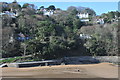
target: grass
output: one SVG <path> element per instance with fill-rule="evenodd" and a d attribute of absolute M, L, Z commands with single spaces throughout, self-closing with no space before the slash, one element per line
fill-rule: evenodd
<path fill-rule="evenodd" d="M 7 63 L 16 62 L 14 61 L 19 60 L 23 58 L 24 57 L 14 57 L 16 58 L 11 58 L 3 60 L 0 61 L 0 63 Z"/>

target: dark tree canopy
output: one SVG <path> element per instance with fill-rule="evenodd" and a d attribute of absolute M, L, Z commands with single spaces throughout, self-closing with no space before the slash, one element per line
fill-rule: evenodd
<path fill-rule="evenodd" d="M 81 12 L 88 13 L 92 16 L 97 14 L 95 12 L 95 11 L 89 8 L 87 8 Z"/>
<path fill-rule="evenodd" d="M 44 6 L 41 6 L 40 9 L 44 9 Z"/>
<path fill-rule="evenodd" d="M 46 9 L 51 10 L 56 10 L 55 6 L 53 5 L 51 5 Z"/>
<path fill-rule="evenodd" d="M 67 8 L 67 11 L 70 12 L 77 9 L 75 8 L 77 7 L 71 6 Z"/>

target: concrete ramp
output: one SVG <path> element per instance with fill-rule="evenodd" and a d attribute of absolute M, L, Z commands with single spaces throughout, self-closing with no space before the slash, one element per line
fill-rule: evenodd
<path fill-rule="evenodd" d="M 14 67 L 18 68 L 27 67 L 32 67 L 43 66 L 56 65 L 60 65 L 61 63 L 61 61 L 59 60 L 48 60 L 44 61 L 41 61 L 29 62 L 15 63 L 7 63 L 3 65 L 0 66 L 5 66 L 6 65 L 8 67 Z"/>

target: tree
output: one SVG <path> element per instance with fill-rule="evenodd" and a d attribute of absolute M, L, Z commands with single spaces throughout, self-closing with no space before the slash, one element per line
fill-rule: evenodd
<path fill-rule="evenodd" d="M 115 14 L 117 17 L 120 17 L 120 12 L 118 11 L 116 11 Z"/>
<path fill-rule="evenodd" d="M 42 15 L 45 13 L 43 11 L 39 11 L 38 13 L 37 11 L 37 14 Z"/>
<path fill-rule="evenodd" d="M 55 6 L 53 5 L 51 5 L 46 9 L 51 10 L 56 10 Z"/>
<path fill-rule="evenodd" d="M 101 40 L 97 40 L 97 38 L 95 37 L 91 38 L 93 39 L 88 40 L 88 41 L 85 45 L 89 50 L 91 56 L 103 56 L 107 55 L 105 47 L 105 42 L 104 42 Z"/>
<path fill-rule="evenodd" d="M 11 9 L 8 7 L 8 3 L 4 2 L 0 4 L 1 5 L 3 5 L 1 7 L 2 11 L 9 11 Z"/>
<path fill-rule="evenodd" d="M 25 3 L 23 6 L 22 13 L 25 14 L 30 15 L 34 15 L 36 11 L 35 12 L 36 8 L 35 10 L 35 6 L 36 5 L 32 4 Z"/>
<path fill-rule="evenodd" d="M 23 4 L 22 8 L 27 8 L 29 5 L 29 3 L 24 3 L 26 4 Z"/>
<path fill-rule="evenodd" d="M 82 7 L 80 6 L 78 7 L 77 8 L 77 9 L 79 13 L 86 9 L 86 7 Z"/>
<path fill-rule="evenodd" d="M 81 28 L 83 24 L 80 20 L 80 19 L 75 18 L 73 22 L 74 29 L 80 29 Z"/>
<path fill-rule="evenodd" d="M 58 10 L 62 10 L 59 8 L 55 9 Z"/>
<path fill-rule="evenodd" d="M 73 9 L 70 13 L 72 15 L 76 15 L 78 13 L 77 9 Z"/>
<path fill-rule="evenodd" d="M 67 11 L 70 12 L 77 9 L 75 8 L 77 7 L 71 6 L 67 8 Z"/>
<path fill-rule="evenodd" d="M 117 30 L 117 25 L 113 24 L 115 25 L 112 24 L 110 24 L 105 27 L 103 26 L 99 27 L 101 26 L 88 27 L 84 27 L 85 30 L 84 31 L 82 27 L 82 30 L 81 30 L 83 34 L 87 34 L 91 35 L 91 39 L 87 39 L 85 45 L 87 49 L 88 47 L 89 52 L 90 50 L 91 55 L 102 56 L 109 56 L 113 55 L 111 56 L 117 55 L 117 53 L 118 49 L 117 49 L 118 47 L 114 45 L 117 45 L 118 43 L 116 34 Z"/>
<path fill-rule="evenodd" d="M 112 12 L 108 12 L 108 17 L 111 19 L 115 18 L 115 16 L 114 12 L 110 11 Z"/>
<path fill-rule="evenodd" d="M 44 6 L 42 6 L 38 9 L 44 9 Z"/>
<path fill-rule="evenodd" d="M 87 8 L 81 12 L 87 13 L 91 16 L 95 16 L 96 15 L 95 11 L 89 8 Z"/>
<path fill-rule="evenodd" d="M 15 11 L 16 10 L 20 10 L 21 9 L 21 5 L 20 5 L 17 3 L 10 3 L 9 5 L 8 3 L 8 8 L 11 10 Z"/>
<path fill-rule="evenodd" d="M 35 9 L 35 5 L 33 4 L 25 3 L 25 5 L 24 3 L 22 8 L 34 9 Z"/>

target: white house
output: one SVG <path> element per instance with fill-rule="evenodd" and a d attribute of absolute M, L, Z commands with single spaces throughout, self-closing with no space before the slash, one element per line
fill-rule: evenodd
<path fill-rule="evenodd" d="M 44 15 L 46 15 L 50 16 L 54 14 L 54 11 L 44 11 Z"/>
<path fill-rule="evenodd" d="M 79 13 L 76 15 L 80 18 L 89 18 L 89 14 L 87 13 Z"/>
<path fill-rule="evenodd" d="M 92 36 L 85 34 L 81 34 L 79 35 L 81 39 L 91 39 L 92 37 Z"/>
<path fill-rule="evenodd" d="M 77 15 L 81 20 L 83 22 L 89 22 L 90 21 L 89 18 L 89 13 L 78 13 Z"/>
<path fill-rule="evenodd" d="M 36 12 L 42 11 L 43 13 L 43 15 L 47 15 L 50 16 L 54 14 L 54 10 L 48 10 L 43 8 L 38 11 Z"/>
<path fill-rule="evenodd" d="M 104 24 L 104 18 L 99 18 L 101 19 L 96 19 L 96 23 L 99 24 Z"/>

